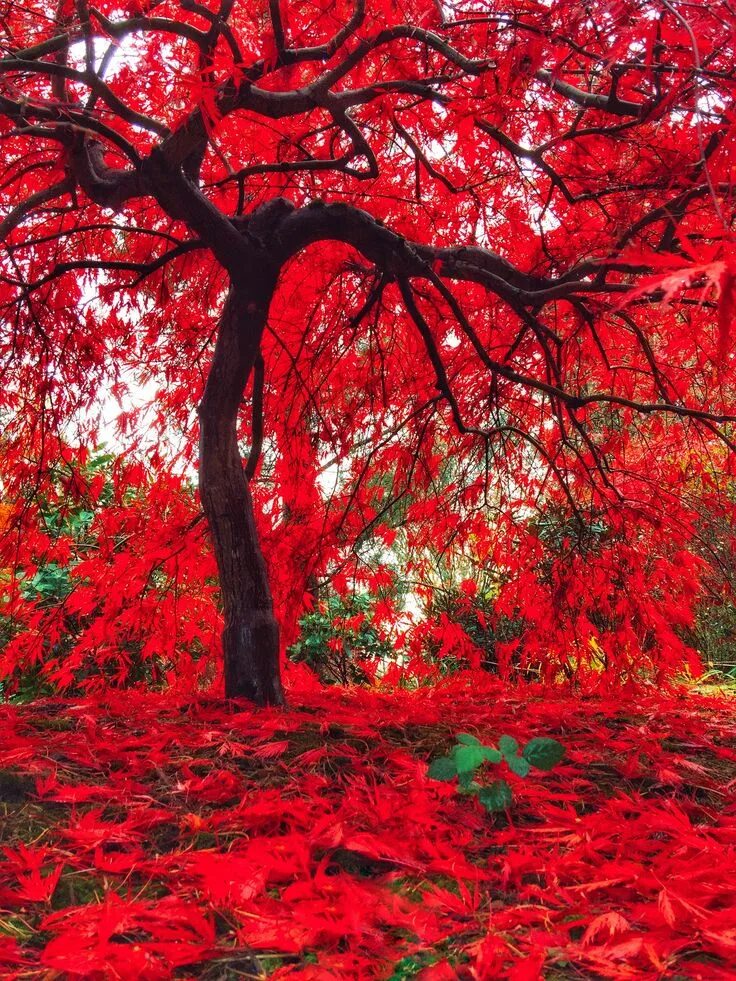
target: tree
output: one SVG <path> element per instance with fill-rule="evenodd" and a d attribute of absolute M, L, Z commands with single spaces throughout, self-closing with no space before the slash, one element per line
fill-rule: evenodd
<path fill-rule="evenodd" d="M 61 428 L 73 409 L 88 408 L 104 383 L 122 386 L 120 367 L 149 357 L 181 385 L 161 410 L 171 414 L 198 390 L 201 359 L 216 338 L 199 407 L 199 487 L 217 561 L 224 614 L 225 693 L 268 705 L 282 702 L 278 629 L 251 491 L 266 436 L 282 462 L 290 431 L 296 436 L 287 465 L 313 485 L 325 445 L 344 455 L 362 437 L 374 453 L 386 432 L 403 432 L 403 476 L 416 477 L 420 447 L 454 429 L 463 453 L 480 444 L 487 466 L 510 466 L 531 452 L 543 487 L 549 477 L 578 518 L 596 494 L 613 503 L 627 497 L 614 472 L 628 472 L 627 446 L 652 440 L 677 453 L 687 440 L 732 448 L 730 325 L 736 279 L 732 192 L 734 13 L 726 1 L 704 8 L 668 0 L 534 4 L 448 0 L 323 0 L 311 6 L 284 0 L 170 0 L 91 5 L 85 0 L 7 4 L 2 21 L 0 112 L 2 119 L 3 362 L 16 432 Z M 250 403 L 249 456 L 240 458 L 238 419 L 244 394 Z M 338 434 L 320 415 L 316 387 L 345 415 Z M 633 468 L 644 474 L 653 458 L 641 455 Z M 288 423 L 297 405 L 298 432 Z"/>

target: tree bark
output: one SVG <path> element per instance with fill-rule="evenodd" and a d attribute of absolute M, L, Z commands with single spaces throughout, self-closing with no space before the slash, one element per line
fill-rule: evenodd
<path fill-rule="evenodd" d="M 265 561 L 259 543 L 250 490 L 237 443 L 237 419 L 243 393 L 257 356 L 275 279 L 268 270 L 262 267 L 245 281 L 232 286 L 222 315 L 212 363 L 199 411 L 201 429 L 199 485 L 203 509 L 209 524 L 220 578 L 225 625 L 222 637 L 226 698 L 246 698 L 258 705 L 282 705 L 284 701 L 280 672 L 279 637 Z"/>

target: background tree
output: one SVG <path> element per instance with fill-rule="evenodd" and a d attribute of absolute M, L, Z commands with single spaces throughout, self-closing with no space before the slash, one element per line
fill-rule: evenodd
<path fill-rule="evenodd" d="M 279 638 L 270 584 L 281 574 L 298 595 L 349 539 L 355 540 L 411 492 L 432 489 L 439 445 L 474 463 L 461 534 L 483 535 L 489 519 L 472 502 L 487 501 L 490 475 L 508 475 L 494 501 L 507 521 L 545 492 L 556 495 L 579 525 L 602 521 L 620 537 L 632 513 L 662 527 L 663 494 L 670 487 L 673 517 L 688 525 L 677 490 L 682 453 L 699 472 L 729 476 L 733 414 L 730 326 L 736 269 L 732 233 L 734 11 L 727 2 L 702 7 L 660 0 L 545 5 L 447 2 L 289 2 L 168 0 L 130 4 L 34 0 L 3 10 L 0 70 L 4 334 L 0 351 L 6 383 L 0 409 L 9 413 L 7 495 L 21 513 L 48 471 L 50 446 L 73 423 L 91 440 L 101 392 L 122 396 L 132 375 L 157 386 L 155 426 L 193 433 L 192 407 L 199 401 L 199 485 L 223 591 L 226 694 L 280 703 Z M 286 571 L 275 567 L 280 545 L 269 538 L 271 583 L 258 534 L 253 498 L 261 453 L 293 547 Z M 321 518 L 325 467 L 331 457 L 349 464 L 350 481 L 337 478 Z M 388 499 L 374 479 L 379 470 L 393 475 Z M 237 429 L 244 394 L 250 405 L 249 422 Z"/>

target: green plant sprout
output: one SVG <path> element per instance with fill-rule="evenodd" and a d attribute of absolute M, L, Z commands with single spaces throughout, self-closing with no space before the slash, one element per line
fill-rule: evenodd
<path fill-rule="evenodd" d="M 431 779 L 447 782 L 457 779 L 460 792 L 477 796 L 483 806 L 491 813 L 506 810 L 512 805 L 513 795 L 509 783 L 501 778 L 486 784 L 479 784 L 474 778 L 485 763 L 496 765 L 505 761 L 509 769 L 518 776 L 527 777 L 532 767 L 546 772 L 554 768 L 565 756 L 565 747 L 555 739 L 546 737 L 535 737 L 528 741 L 520 752 L 518 741 L 509 735 L 500 736 L 497 748 L 482 744 L 475 736 L 465 733 L 457 735 L 457 742 L 449 755 L 435 759 L 429 766 L 428 774 Z"/>

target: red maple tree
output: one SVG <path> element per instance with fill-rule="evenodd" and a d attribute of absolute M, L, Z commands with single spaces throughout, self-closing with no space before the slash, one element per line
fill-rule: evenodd
<path fill-rule="evenodd" d="M 63 455 L 69 427 L 105 390 L 123 393 L 125 366 L 157 379 L 160 418 L 191 435 L 191 406 L 199 404 L 199 486 L 223 591 L 226 694 L 280 704 L 279 633 L 266 563 L 281 580 L 280 606 L 292 605 L 326 561 L 322 546 L 338 549 L 380 526 L 403 500 L 423 530 L 408 543 L 417 551 L 444 534 L 475 542 L 482 560 L 500 562 L 512 543 L 529 561 L 514 586 L 535 597 L 530 567 L 542 564 L 539 526 L 521 529 L 513 519 L 545 495 L 571 517 L 558 525 L 558 552 L 565 558 L 572 538 L 602 515 L 619 562 L 637 569 L 633 590 L 666 593 L 709 494 L 730 471 L 734 420 L 730 331 L 736 269 L 733 238 L 734 12 L 727 1 L 704 6 L 656 0 L 533 3 L 453 0 L 323 0 L 311 6 L 286 0 L 134 0 L 129 4 L 33 0 L 3 5 L 0 94 L 3 363 L 7 493 L 20 523 L 39 493 L 49 493 L 49 461 Z M 584 548 L 569 562 L 549 568 L 537 646 L 550 644 L 560 607 L 585 606 L 588 589 L 628 642 L 618 594 Z M 159 518 L 185 543 L 193 515 L 177 513 L 165 481 L 145 491 L 149 566 L 141 592 L 163 560 Z M 253 503 L 261 452 L 270 454 L 272 496 L 291 528 L 291 551 L 269 535 L 265 560 Z M 332 493 L 339 506 L 327 511 L 319 479 L 329 457 L 350 461 L 351 480 Z M 489 535 L 488 480 L 504 473 L 491 501 L 499 520 Z M 463 512 L 438 535 L 438 514 L 452 502 Z M 121 488 L 141 486 L 140 475 L 129 467 L 120 478 Z M 648 633 L 671 614 L 648 611 Z M 425 504 L 439 485 L 440 511 Z M 666 553 L 673 526 L 685 529 Z"/>

